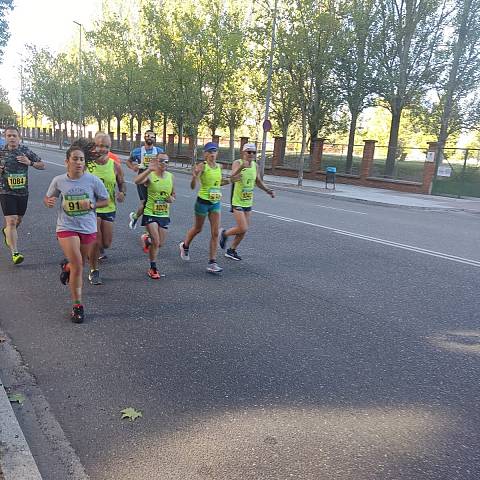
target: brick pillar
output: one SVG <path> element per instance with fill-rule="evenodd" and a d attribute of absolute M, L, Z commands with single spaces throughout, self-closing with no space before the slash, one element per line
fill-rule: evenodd
<path fill-rule="evenodd" d="M 175 134 L 168 134 L 167 150 L 167 154 L 170 158 L 171 157 L 174 155 L 175 147 Z"/>
<path fill-rule="evenodd" d="M 136 133 L 135 136 L 135 146 L 137 147 L 141 147 L 142 137 L 140 133 Z"/>
<path fill-rule="evenodd" d="M 52 128 L 49 128 L 48 131 L 48 136 L 50 141 L 52 141 L 53 137 L 53 132 Z"/>
<path fill-rule="evenodd" d="M 275 169 L 278 165 L 282 165 L 283 163 L 283 156 L 284 148 L 286 144 L 286 138 L 284 137 L 274 137 L 274 145 L 272 161 L 272 174 L 275 174 Z"/>
<path fill-rule="evenodd" d="M 375 146 L 376 140 L 364 140 L 363 156 L 362 157 L 360 169 L 360 179 L 363 180 L 370 176 L 370 173 L 374 158 Z"/>
<path fill-rule="evenodd" d="M 241 153 L 244 145 L 245 144 L 249 142 L 249 137 L 240 137 L 240 151 Z"/>
<path fill-rule="evenodd" d="M 310 172 L 314 174 L 322 168 L 323 151 L 324 146 L 325 138 L 314 138 L 312 144 L 311 155 L 310 168 Z"/>
<path fill-rule="evenodd" d="M 424 164 L 423 181 L 422 191 L 426 194 L 431 194 L 432 191 L 433 181 L 435 174 L 435 158 L 437 146 L 438 146 L 437 142 L 428 142 L 428 148 L 427 157 Z"/>
<path fill-rule="evenodd" d="M 43 137 L 43 141 L 45 142 L 47 138 L 47 128 L 43 128 L 43 132 L 42 133 Z"/>
<path fill-rule="evenodd" d="M 110 138 L 111 142 L 112 147 L 114 144 L 114 132 L 109 132 L 108 134 Z"/>
<path fill-rule="evenodd" d="M 69 141 L 73 142 L 73 140 L 75 137 L 75 132 L 72 128 L 70 131 L 70 138 L 71 140 Z"/>
<path fill-rule="evenodd" d="M 30 127 L 26 127 L 26 130 L 25 135 L 27 138 L 31 138 Z"/>
<path fill-rule="evenodd" d="M 89 142 L 92 142 L 93 140 L 93 136 L 92 131 L 88 131 L 87 136 Z"/>
<path fill-rule="evenodd" d="M 127 133 L 123 132 L 122 134 L 121 132 L 121 147 L 122 151 L 128 151 L 127 137 Z"/>
<path fill-rule="evenodd" d="M 220 141 L 220 136 L 218 135 L 212 135 L 212 142 L 217 143 L 218 146 Z"/>

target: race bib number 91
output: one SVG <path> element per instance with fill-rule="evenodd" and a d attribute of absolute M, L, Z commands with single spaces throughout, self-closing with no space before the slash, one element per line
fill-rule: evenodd
<path fill-rule="evenodd" d="M 18 189 L 22 189 L 26 187 L 26 175 L 24 174 L 9 174 L 7 177 L 8 185 L 10 189 L 14 190 Z"/>
<path fill-rule="evenodd" d="M 67 215 L 71 216 L 75 216 L 84 215 L 89 213 L 89 209 L 85 209 L 82 205 L 82 201 L 89 198 L 87 194 L 81 194 L 79 195 L 65 195 L 63 202 L 63 208 Z"/>

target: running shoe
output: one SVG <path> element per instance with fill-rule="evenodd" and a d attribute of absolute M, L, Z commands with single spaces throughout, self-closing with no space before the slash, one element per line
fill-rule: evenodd
<path fill-rule="evenodd" d="M 148 252 L 149 254 L 149 248 L 151 244 L 151 239 L 148 233 L 143 233 L 141 236 L 142 243 L 143 247 L 143 252 L 147 254 Z"/>
<path fill-rule="evenodd" d="M 61 263 L 60 265 L 61 267 L 60 280 L 63 285 L 67 285 L 69 282 L 70 270 L 68 262 L 65 258 Z"/>
<path fill-rule="evenodd" d="M 71 321 L 74 323 L 82 323 L 84 320 L 84 310 L 83 305 L 82 305 L 77 304 L 73 306 L 71 314 Z"/>
<path fill-rule="evenodd" d="M 135 212 L 130 212 L 129 217 L 130 221 L 129 222 L 129 228 L 133 230 L 134 229 L 136 229 L 137 225 L 138 218 Z"/>
<path fill-rule="evenodd" d="M 238 261 L 242 260 L 242 259 L 234 249 L 228 248 L 225 254 L 225 257 L 230 259 Z"/>
<path fill-rule="evenodd" d="M 5 246 L 8 248 L 9 248 L 8 239 L 7 241 L 6 230 L 5 232 L 6 227 L 4 227 L 3 229 L 2 227 L 2 232 Z"/>
<path fill-rule="evenodd" d="M 24 261 L 24 257 L 21 253 L 17 252 L 14 252 L 12 255 L 12 260 L 15 265 L 17 265 L 23 262 Z"/>
<path fill-rule="evenodd" d="M 227 240 L 228 237 L 225 235 L 226 229 L 221 229 L 219 236 L 219 244 L 220 248 L 224 250 L 226 246 Z"/>
<path fill-rule="evenodd" d="M 150 268 L 147 273 L 150 278 L 155 279 L 160 279 L 161 276 L 156 268 Z"/>
<path fill-rule="evenodd" d="M 212 263 L 209 263 L 206 270 L 210 273 L 219 273 L 223 271 L 223 267 L 222 269 L 216 262 Z"/>
<path fill-rule="evenodd" d="M 99 270 L 93 270 L 89 272 L 88 277 L 90 284 L 95 285 L 102 285 L 103 283 L 100 277 L 100 273 Z"/>
<path fill-rule="evenodd" d="M 181 242 L 179 245 L 181 259 L 185 261 L 189 261 L 190 259 L 189 253 L 189 249 L 184 247 L 184 242 Z"/>

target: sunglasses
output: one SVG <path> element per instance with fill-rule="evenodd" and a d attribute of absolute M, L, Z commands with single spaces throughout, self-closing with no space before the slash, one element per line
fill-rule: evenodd
<path fill-rule="evenodd" d="M 252 154 L 254 155 L 258 152 L 254 151 L 246 151 L 247 154 Z"/>
<path fill-rule="evenodd" d="M 156 135 L 145 135 L 144 138 L 151 138 L 155 139 L 156 137 Z"/>
<path fill-rule="evenodd" d="M 159 163 L 162 164 L 167 164 L 170 162 L 167 160 L 159 160 Z"/>

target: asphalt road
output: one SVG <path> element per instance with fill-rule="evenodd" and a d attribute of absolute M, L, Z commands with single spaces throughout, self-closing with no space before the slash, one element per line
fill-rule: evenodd
<path fill-rule="evenodd" d="M 32 172 L 30 206 L 21 229 L 20 246 L 27 260 L 14 268 L 5 249 L 0 254 L 0 325 L 17 347 L 51 409 L 92 480 L 142 479 L 183 480 L 270 480 L 480 479 L 480 448 L 479 370 L 480 340 L 478 291 L 480 286 L 479 217 L 459 212 L 436 212 L 376 206 L 280 191 L 274 201 L 258 190 L 251 230 L 239 249 L 244 261 L 234 262 L 218 257 L 224 271 L 219 277 L 206 274 L 208 229 L 195 239 L 191 247 L 192 262 L 181 262 L 177 245 L 192 222 L 194 197 L 185 174 L 175 175 L 177 196 L 166 246 L 160 251 L 159 266 L 166 278 L 154 282 L 145 275 L 149 263 L 140 248 L 140 229 L 131 232 L 127 226 L 128 212 L 138 205 L 133 185 L 117 216 L 114 244 L 102 269 L 104 286 L 85 286 L 86 324 L 76 326 L 68 321 L 69 294 L 58 280 L 60 253 L 54 234 L 55 214 L 40 202 L 52 177 L 65 171 L 60 152 L 38 150 L 48 163 L 46 172 Z M 142 411 L 143 418 L 130 422 L 120 419 L 120 410 L 130 406 Z M 232 218 L 225 206 L 222 224 L 232 225 Z M 39 465 L 49 480 L 48 463 Z"/>

